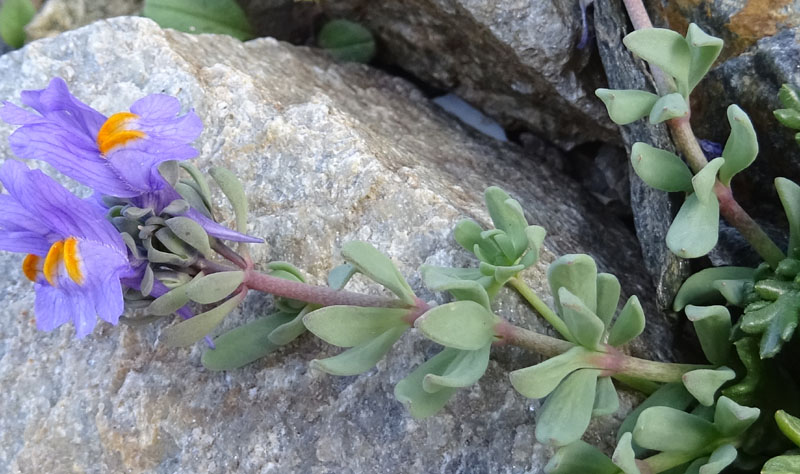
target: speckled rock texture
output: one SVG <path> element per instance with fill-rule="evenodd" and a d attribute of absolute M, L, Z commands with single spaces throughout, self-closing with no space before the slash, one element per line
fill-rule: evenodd
<path fill-rule="evenodd" d="M 361 22 L 375 33 L 380 41 L 379 54 L 382 60 L 397 65 L 430 84 L 454 92 L 500 122 L 509 129 L 530 130 L 567 148 L 584 142 L 616 140 L 617 134 L 600 101 L 592 94 L 595 88 L 605 86 L 599 63 L 591 48 L 577 49 L 582 31 L 581 14 L 577 0 L 540 1 L 520 0 L 485 1 L 481 0 L 393 0 L 376 2 L 367 0 L 331 0 L 321 2 L 327 14 L 334 17 L 345 17 Z"/>
<path fill-rule="evenodd" d="M 544 267 L 557 253 L 593 253 L 601 269 L 618 274 L 627 293 L 640 294 L 649 316 L 647 333 L 631 350 L 640 356 L 675 360 L 670 350 L 676 338 L 652 304 L 652 292 L 635 239 L 623 225 L 596 212 L 596 206 L 562 175 L 524 160 L 516 148 L 475 136 L 427 103 L 422 94 L 406 82 L 358 65 L 336 65 L 314 51 L 264 39 L 243 43 L 221 36 L 193 36 L 159 29 L 152 21 L 139 18 L 116 18 L 37 42 L 0 58 L 0 99 L 18 101 L 20 90 L 44 87 L 52 76 L 64 77 L 74 94 L 107 115 L 124 109 L 148 92 L 176 95 L 186 108 L 193 107 L 206 125 L 197 145 L 197 166 L 225 165 L 243 179 L 251 203 L 250 232 L 267 240 L 252 250 L 258 267 L 272 260 L 291 260 L 320 284 L 328 270 L 341 261 L 337 251 L 347 239 L 368 240 L 393 258 L 422 298 L 444 300 L 423 290 L 414 270 L 421 264 L 469 265 L 475 262 L 453 243 L 451 226 L 465 215 L 486 222 L 481 190 L 499 183 L 521 201 L 531 221 L 549 229 L 543 261 L 524 275 L 534 288 L 545 295 Z M 114 472 L 193 473 L 243 472 L 252 473 L 539 473 L 552 450 L 533 441 L 537 403 L 523 398 L 508 385 L 507 371 L 532 364 L 537 357 L 512 348 L 495 349 L 487 374 L 478 384 L 460 391 L 438 416 L 414 421 L 392 396 L 393 384 L 440 349 L 411 330 L 376 368 L 361 376 L 337 378 L 309 370 L 309 360 L 335 354 L 338 350 L 308 335 L 244 369 L 223 373 L 204 370 L 199 361 L 205 345 L 174 351 L 159 343 L 160 332 L 173 321 L 137 328 L 101 324 L 86 340 L 74 340 L 71 326 L 45 334 L 34 329 L 33 290 L 19 269 L 22 256 L 2 253 L 0 259 L 0 473 Z M 543 330 L 544 326 L 511 292 L 498 300 L 496 311 L 516 323 Z M 223 323 L 227 329 L 270 312 L 270 297 L 253 295 Z M 620 414 L 595 420 L 585 439 L 612 450 Z M 1 124 L 0 154 L 10 156 L 5 139 L 13 127 Z M 359 280 L 351 284 L 355 291 L 378 291 Z M 637 398 L 623 394 L 623 411 Z M 225 203 L 218 191 L 214 200 Z"/>

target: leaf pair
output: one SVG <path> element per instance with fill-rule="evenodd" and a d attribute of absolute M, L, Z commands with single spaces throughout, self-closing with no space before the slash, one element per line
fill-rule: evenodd
<path fill-rule="evenodd" d="M 548 280 L 557 312 L 570 332 L 564 335 L 568 340 L 592 350 L 602 350 L 603 343 L 615 346 L 623 345 L 639 335 L 644 328 L 645 320 L 643 310 L 636 296 L 630 297 L 612 325 L 612 321 L 618 305 L 621 291 L 619 282 L 615 276 L 607 273 L 598 273 L 596 264 L 590 256 L 583 254 L 569 254 L 559 258 L 548 267 Z"/>
<path fill-rule="evenodd" d="M 454 236 L 457 242 L 468 251 L 473 253 L 481 261 L 480 270 L 483 275 L 494 276 L 498 289 L 513 276 L 537 262 L 546 231 L 538 226 L 529 226 L 519 203 L 501 189 L 493 186 L 485 190 L 485 201 L 495 228 L 484 231 L 476 222 L 466 219 L 459 222 L 456 226 Z"/>

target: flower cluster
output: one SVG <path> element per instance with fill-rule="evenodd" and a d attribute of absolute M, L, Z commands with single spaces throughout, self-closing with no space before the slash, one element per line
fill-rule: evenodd
<path fill-rule="evenodd" d="M 0 179 L 6 192 L 0 195 L 0 250 L 27 253 L 22 262 L 22 273 L 34 283 L 36 293 L 35 310 L 37 328 L 49 331 L 71 321 L 80 339 L 93 331 L 98 317 L 116 325 L 125 308 L 123 293 L 130 290 L 157 297 L 170 290 L 163 283 L 148 277 L 152 272 L 148 259 L 139 256 L 140 246 L 116 224 L 113 217 L 122 203 L 127 208 L 144 209 L 156 216 L 182 197 L 158 169 L 166 162 L 187 160 L 199 154 L 191 144 L 202 132 L 202 123 L 193 110 L 179 116 L 181 105 L 175 97 L 155 93 L 137 101 L 127 110 L 107 117 L 73 97 L 62 79 L 55 77 L 45 89 L 21 92 L 21 102 L 31 110 L 6 102 L 0 109 L 0 119 L 19 127 L 9 137 L 10 148 L 20 159 L 45 161 L 60 172 L 95 191 L 91 198 L 80 199 L 41 171 L 30 169 L 20 161 L 8 158 L 0 169 Z M 259 240 L 228 229 L 218 224 L 203 212 L 189 205 L 172 212 L 193 220 L 210 236 L 239 241 L 255 242 Z M 175 311 L 185 317 L 192 317 L 184 306 Z"/>

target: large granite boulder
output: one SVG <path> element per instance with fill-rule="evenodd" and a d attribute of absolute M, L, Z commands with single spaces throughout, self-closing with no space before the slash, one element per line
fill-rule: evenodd
<path fill-rule="evenodd" d="M 379 37 L 379 56 L 382 61 L 399 66 L 431 85 L 453 91 L 512 130 L 530 130 L 567 148 L 580 143 L 616 140 L 617 134 L 593 90 L 605 84 L 596 55 L 592 56 L 593 47 L 578 49 L 582 31 L 581 12 L 577 0 L 539 1 L 421 0 L 405 1 L 334 0 L 321 2 L 329 16 L 345 17 L 361 22 Z"/>
<path fill-rule="evenodd" d="M 328 269 L 339 263 L 338 248 L 351 238 L 369 241 L 392 257 L 424 299 L 444 300 L 423 290 L 414 270 L 421 264 L 471 265 L 475 262 L 454 244 L 450 230 L 459 217 L 470 216 L 486 223 L 481 190 L 492 184 L 502 185 L 523 203 L 530 221 L 548 228 L 543 260 L 524 276 L 537 291 L 547 295 L 544 271 L 557 253 L 593 253 L 601 269 L 618 275 L 626 292 L 640 294 L 649 316 L 648 329 L 633 351 L 644 358 L 671 359 L 675 337 L 652 303 L 652 292 L 634 236 L 622 224 L 599 214 L 593 201 L 561 174 L 523 159 L 517 148 L 474 135 L 430 105 L 419 91 L 404 81 L 358 65 L 337 65 L 315 51 L 263 38 L 243 44 L 232 38 L 163 31 L 147 19 L 119 17 L 34 43 L 0 58 L 0 99 L 18 101 L 20 90 L 42 88 L 53 76 L 65 77 L 73 93 L 107 115 L 125 109 L 144 94 L 161 92 L 177 96 L 186 108 L 193 107 L 206 125 L 198 142 L 198 166 L 224 165 L 243 179 L 251 203 L 250 233 L 266 238 L 266 244 L 252 247 L 259 268 L 272 260 L 291 260 L 321 284 Z M 102 324 L 86 340 L 74 340 L 71 326 L 45 334 L 34 329 L 33 290 L 19 269 L 21 256 L 2 252 L 0 256 L 0 413 L 0 471 L 21 473 L 104 472 L 202 473 L 207 472 L 386 472 L 539 472 L 552 450 L 533 441 L 534 415 L 539 404 L 521 397 L 509 386 L 507 372 L 539 360 L 534 356 L 508 346 L 495 350 L 486 375 L 478 384 L 460 391 L 439 416 L 415 421 L 391 395 L 394 384 L 439 349 L 411 330 L 376 368 L 361 376 L 338 378 L 308 370 L 309 360 L 335 354 L 338 350 L 308 335 L 250 366 L 230 372 L 209 372 L 199 364 L 204 344 L 181 350 L 166 349 L 158 337 L 169 321 L 139 328 Z M 519 324 L 543 330 L 545 326 L 510 292 L 497 301 L 497 312 Z M 270 297 L 253 294 L 224 324 L 227 329 L 269 312 Z M 620 414 L 595 420 L 585 439 L 611 450 Z M 6 140 L 13 127 L 0 123 L 0 153 L 10 156 Z M 622 407 L 630 408 L 634 396 L 625 394 Z M 355 281 L 353 290 L 370 290 L 362 281 Z"/>

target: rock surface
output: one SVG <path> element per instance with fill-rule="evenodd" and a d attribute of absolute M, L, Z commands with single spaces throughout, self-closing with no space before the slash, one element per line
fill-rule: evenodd
<path fill-rule="evenodd" d="M 639 356 L 669 359 L 675 337 L 649 301 L 651 292 L 635 239 L 622 225 L 597 213 L 595 204 L 560 174 L 523 160 L 517 149 L 472 134 L 427 103 L 422 94 L 405 82 L 357 65 L 335 65 L 320 54 L 265 38 L 242 44 L 232 38 L 161 31 L 151 20 L 120 17 L 38 42 L 0 58 L 0 99 L 18 101 L 20 90 L 44 87 L 52 76 L 64 76 L 74 94 L 107 115 L 124 109 L 145 94 L 161 92 L 177 96 L 186 107 L 194 107 L 206 126 L 198 142 L 198 167 L 226 166 L 243 179 L 250 201 L 252 234 L 265 237 L 267 244 L 253 247 L 257 266 L 272 260 L 291 260 L 320 283 L 329 269 L 340 262 L 337 253 L 343 241 L 365 239 L 390 255 L 408 276 L 421 264 L 470 265 L 475 262 L 455 245 L 450 231 L 457 219 L 468 215 L 487 222 L 481 196 L 486 185 L 501 184 L 521 201 L 531 221 L 548 228 L 543 262 L 526 272 L 526 279 L 543 295 L 545 265 L 555 254 L 585 252 L 595 255 L 602 270 L 618 274 L 625 290 L 641 295 L 649 317 L 645 339 L 633 348 Z M 539 404 L 514 393 L 506 372 L 529 365 L 537 358 L 512 348 L 496 349 L 486 375 L 478 384 L 460 391 L 439 416 L 414 421 L 392 396 L 393 384 L 439 349 L 412 330 L 376 368 L 361 376 L 336 378 L 308 370 L 309 360 L 335 354 L 338 350 L 308 335 L 244 369 L 223 373 L 205 371 L 198 361 L 205 347 L 171 351 L 158 342 L 166 322 L 140 328 L 102 324 L 86 340 L 74 340 L 71 326 L 47 334 L 35 330 L 32 289 L 19 270 L 21 255 L 0 253 L 0 387 L 0 473 L 115 472 L 199 473 L 210 472 L 400 473 L 405 472 L 540 472 L 551 451 L 533 440 L 534 413 Z M 517 323 L 542 330 L 543 324 L 511 293 L 498 300 L 497 311 Z M 585 439 L 607 450 L 613 446 L 620 415 L 596 420 Z M 269 312 L 269 297 L 253 295 L 224 324 L 228 328 Z M 10 156 L 5 139 L 13 127 L 1 124 L 0 153 Z M 623 408 L 629 408 L 634 397 L 623 395 Z M 421 287 L 418 277 L 410 277 L 412 288 Z M 429 300 L 433 295 L 421 288 L 420 296 Z M 367 290 L 360 281 L 352 289 Z"/>
<path fill-rule="evenodd" d="M 577 49 L 582 30 L 579 3 L 573 0 L 540 1 L 422 0 L 402 1 L 337 0 L 322 2 L 325 12 L 334 17 L 346 17 L 362 23 L 373 31 L 380 40 L 379 55 L 383 61 L 397 65 L 428 83 L 455 93 L 511 129 L 531 130 L 567 148 L 585 142 L 615 140 L 616 132 L 601 103 L 593 94 L 595 88 L 604 86 L 596 56 L 592 57 L 593 48 Z"/>

